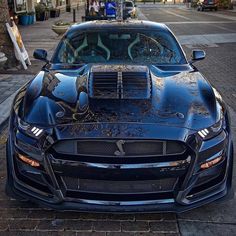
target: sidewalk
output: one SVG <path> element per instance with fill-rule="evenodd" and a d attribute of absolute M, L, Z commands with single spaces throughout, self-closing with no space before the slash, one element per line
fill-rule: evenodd
<path fill-rule="evenodd" d="M 71 12 L 69 13 L 68 12 L 61 14 L 60 18 L 51 18 L 47 21 L 37 22 L 33 25 L 27 26 L 18 26 L 21 33 L 25 47 L 28 52 L 32 65 L 26 70 L 20 68 L 15 68 L 8 70 L 2 74 L 0 72 L 0 129 L 6 122 L 9 116 L 11 105 L 16 94 L 19 88 L 32 79 L 35 74 L 40 70 L 44 63 L 33 58 L 33 53 L 35 49 L 40 48 L 44 49 L 48 51 L 49 59 L 52 54 L 61 37 L 59 37 L 50 29 L 54 22 L 61 20 L 67 22 L 73 22 L 73 13 Z M 81 6 L 79 10 L 76 13 L 76 18 L 77 22 L 81 22 L 81 18 L 84 13 L 84 6 Z"/>
<path fill-rule="evenodd" d="M 41 22 L 35 22 L 37 23 L 31 26 L 19 26 L 19 29 L 21 33 L 23 40 L 23 41 L 31 59 L 33 59 L 33 51 L 37 48 L 43 48 L 47 50 L 49 54 L 50 55 L 60 39 L 61 38 L 57 36 L 57 34 L 52 31 L 51 28 L 54 23 L 61 20 L 65 22 L 69 22 L 73 23 L 73 13 L 71 12 L 65 12 L 58 18 L 49 18 L 49 20 Z M 84 5 L 83 7 L 82 5 L 78 11 L 76 11 L 76 22 L 81 22 L 81 18 L 84 14 Z"/>

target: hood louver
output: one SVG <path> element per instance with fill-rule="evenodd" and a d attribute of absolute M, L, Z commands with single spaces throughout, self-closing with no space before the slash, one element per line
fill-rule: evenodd
<path fill-rule="evenodd" d="M 149 73 L 147 67 L 142 66 L 136 69 L 133 65 L 131 68 L 127 67 L 123 68 L 121 65 L 118 70 L 115 65 L 114 68 L 110 67 L 108 71 L 103 71 L 97 66 L 91 69 L 90 80 L 89 78 L 90 92 L 90 98 L 109 99 L 149 99 L 151 96 L 151 81 Z"/>

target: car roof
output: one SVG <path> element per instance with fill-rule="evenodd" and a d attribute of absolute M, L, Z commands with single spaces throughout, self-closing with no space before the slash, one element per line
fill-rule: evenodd
<path fill-rule="evenodd" d="M 129 0 L 127 0 L 122 3 L 130 3 L 134 4 L 133 1 Z"/>
<path fill-rule="evenodd" d="M 165 24 L 153 22 L 152 21 L 132 20 L 98 20 L 94 21 L 91 21 L 80 23 L 75 24 L 71 26 L 69 30 L 68 29 L 67 34 L 73 33 L 81 30 L 88 31 L 95 30 L 93 31 L 108 29 L 106 30 L 118 28 L 119 29 L 131 29 L 150 30 L 156 30 L 169 32 L 168 28 Z"/>

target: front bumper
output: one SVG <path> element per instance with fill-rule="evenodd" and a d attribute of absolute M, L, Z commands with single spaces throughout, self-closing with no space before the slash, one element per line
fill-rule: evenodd
<path fill-rule="evenodd" d="M 82 173 L 85 167 L 85 172 L 89 172 L 93 171 L 95 174 L 94 178 L 104 171 L 108 169 L 115 175 L 124 176 L 128 177 L 122 181 L 131 179 L 139 173 L 143 169 L 128 168 L 127 170 L 110 165 L 90 166 L 84 163 L 67 161 L 61 162 L 51 154 L 44 153 L 43 169 L 36 169 L 23 163 L 16 158 L 14 138 L 10 135 L 7 147 L 8 181 L 8 185 L 11 186 L 12 193 L 19 196 L 33 201 L 47 207 L 59 210 L 72 210 L 85 211 L 108 212 L 181 212 L 201 206 L 221 198 L 231 193 L 231 189 L 233 158 L 233 149 L 229 135 L 223 131 L 220 135 L 209 141 L 203 142 L 201 146 L 201 155 L 197 156 L 191 152 L 191 162 L 171 169 L 164 169 L 158 166 L 150 166 L 145 169 L 146 180 L 151 176 L 160 177 L 164 179 L 172 177 L 178 179 L 173 188 L 167 191 L 145 194 L 141 193 L 132 195 L 92 193 L 68 191 L 62 186 L 63 184 L 58 177 L 60 175 L 70 175 L 74 178 L 78 178 L 77 173 Z M 218 164 L 204 171 L 196 173 L 195 169 L 199 160 L 224 148 L 224 160 Z M 164 175 L 159 174 L 164 171 Z M 170 165 L 174 164 L 170 161 Z"/>

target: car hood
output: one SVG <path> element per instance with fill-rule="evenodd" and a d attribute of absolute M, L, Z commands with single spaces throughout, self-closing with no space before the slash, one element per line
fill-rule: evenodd
<path fill-rule="evenodd" d="M 48 71 L 41 71 L 25 90 L 24 100 L 22 112 L 24 120 L 29 123 L 44 126 L 50 126 L 72 124 L 97 124 L 102 123 L 111 124 L 117 123 L 169 126 L 198 130 L 213 125 L 220 117 L 221 107 L 216 98 L 213 89 L 209 83 L 199 72 L 188 65 L 178 66 L 161 66 L 111 65 L 87 65 L 78 69 L 68 68 L 49 69 Z M 140 79 L 141 82 L 146 81 L 137 88 L 135 72 L 138 76 L 146 75 Z M 121 81 L 125 74 L 131 76 L 126 80 Z M 112 87 L 112 92 L 105 89 Z M 98 90 L 94 91 L 96 86 L 100 86 Z M 117 91 L 113 88 L 117 85 Z M 115 81 L 113 85 L 111 81 Z"/>

